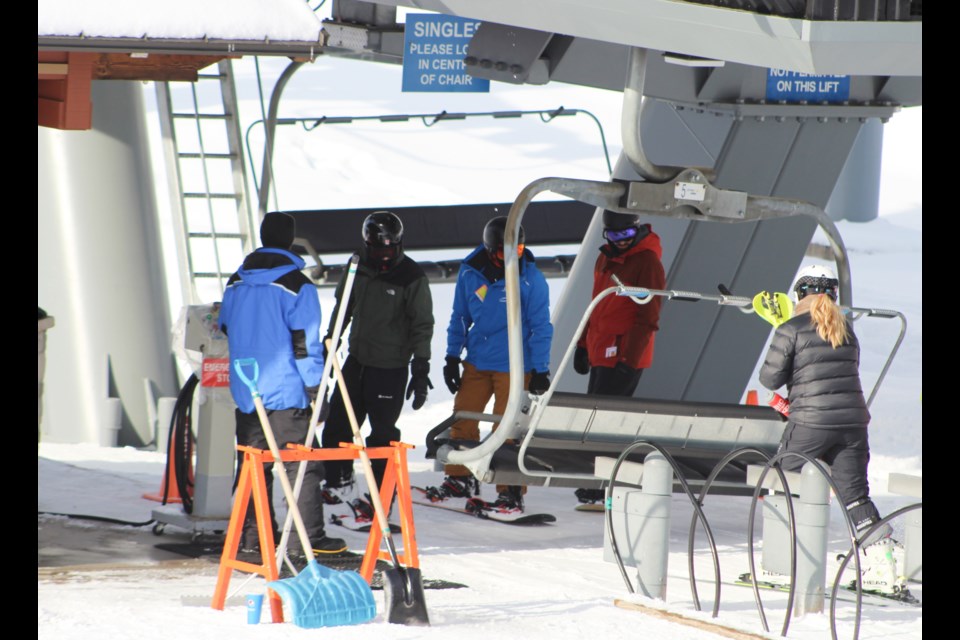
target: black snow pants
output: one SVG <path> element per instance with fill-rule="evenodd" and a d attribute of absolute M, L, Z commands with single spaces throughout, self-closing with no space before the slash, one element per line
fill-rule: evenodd
<path fill-rule="evenodd" d="M 364 441 L 368 447 L 389 446 L 390 441 L 400 441 L 401 434 L 396 424 L 403 407 L 404 393 L 408 378 L 408 367 L 387 369 L 365 366 L 349 355 L 341 369 L 357 420 L 361 428 L 365 419 L 369 418 L 371 433 Z M 325 424 L 322 436 L 322 445 L 326 448 L 337 448 L 340 442 L 353 442 L 353 434 L 346 411 L 344 400 L 337 385 L 331 401 L 330 414 Z M 353 480 L 353 461 L 330 461 L 326 463 L 327 486 L 339 486 Z M 383 459 L 371 461 L 378 486 L 382 481 L 386 464 Z"/>
<path fill-rule="evenodd" d="M 788 421 L 777 453 L 798 452 L 821 460 L 831 466 L 831 475 L 840 493 L 838 497 L 851 516 L 858 531 L 865 529 L 880 519 L 878 510 L 870 498 L 867 471 L 869 456 L 868 429 L 864 427 L 840 428 L 821 428 L 805 426 Z M 795 471 L 800 470 L 806 461 L 798 457 L 789 456 L 782 460 L 781 466 L 784 470 Z"/>

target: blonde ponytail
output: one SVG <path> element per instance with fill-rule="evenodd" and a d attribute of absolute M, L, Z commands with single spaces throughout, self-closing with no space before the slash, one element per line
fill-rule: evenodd
<path fill-rule="evenodd" d="M 820 338 L 829 343 L 835 349 L 842 345 L 849 337 L 848 328 L 842 310 L 828 295 L 815 295 L 810 307 L 811 322 L 815 327 Z"/>

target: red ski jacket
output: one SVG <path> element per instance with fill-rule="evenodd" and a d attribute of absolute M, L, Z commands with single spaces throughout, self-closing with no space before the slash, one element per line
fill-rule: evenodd
<path fill-rule="evenodd" d="M 613 367 L 622 362 L 636 369 L 648 368 L 653 361 L 655 331 L 657 331 L 662 298 L 656 295 L 648 304 L 638 305 L 631 298 L 612 295 L 605 298 L 595 309 L 577 345 L 587 348 L 591 366 Z M 659 236 L 652 232 L 621 255 L 613 255 L 607 245 L 602 246 L 595 265 L 594 276 L 593 297 L 614 284 L 611 276 L 616 275 L 624 285 L 660 289 L 665 289 L 665 273 L 661 262 L 662 250 Z"/>

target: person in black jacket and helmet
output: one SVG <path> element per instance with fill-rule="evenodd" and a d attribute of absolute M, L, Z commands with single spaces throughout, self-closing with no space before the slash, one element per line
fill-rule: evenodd
<path fill-rule="evenodd" d="M 369 419 L 371 431 L 365 442 L 368 447 L 380 447 L 401 439 L 400 431 L 396 426 L 405 399 L 412 399 L 412 407 L 416 410 L 422 407 L 432 386 L 429 376 L 430 345 L 434 330 L 433 305 L 427 276 L 418 264 L 403 253 L 403 224 L 399 217 L 388 211 L 378 211 L 367 216 L 362 225 L 363 246 L 360 252 L 360 261 L 345 315 L 344 328 L 349 322 L 348 356 L 341 367 L 358 422 Z M 355 491 L 352 461 L 327 461 L 324 497 L 328 503 L 349 502 Z M 352 431 L 339 388 L 335 388 L 322 436 L 323 447 L 337 448 L 340 442 L 353 442 Z M 343 299 L 344 281 L 340 281 L 335 293 L 336 303 L 327 334 L 329 339 Z M 378 484 L 382 481 L 386 461 L 374 460 L 372 464 Z"/>
<path fill-rule="evenodd" d="M 868 426 L 871 417 L 864 398 L 859 372 L 860 347 L 852 326 L 837 303 L 838 279 L 828 267 L 812 265 L 801 270 L 793 288 L 797 302 L 793 317 L 776 329 L 760 372 L 760 382 L 771 391 L 787 385 L 790 416 L 778 452 L 800 452 L 830 464 L 832 477 L 840 493 L 838 497 L 853 520 L 859 538 L 881 518 L 870 496 L 867 474 L 869 457 Z M 907 591 L 892 554 L 894 544 L 889 526 L 884 526 L 861 544 L 866 559 L 862 565 L 864 589 L 888 595 L 905 596 Z M 780 463 L 784 470 L 799 470 L 805 461 L 798 457 L 788 456 Z"/>

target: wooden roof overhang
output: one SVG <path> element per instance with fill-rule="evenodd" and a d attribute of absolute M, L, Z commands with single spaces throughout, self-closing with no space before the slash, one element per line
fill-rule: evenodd
<path fill-rule="evenodd" d="M 92 127 L 91 84 L 93 80 L 196 81 L 199 70 L 225 59 L 251 55 L 284 56 L 299 60 L 312 60 L 322 51 L 320 42 L 292 42 L 204 40 L 180 40 L 137 38 L 101 38 L 46 36 L 38 38 L 38 125 L 67 130 L 84 130 Z"/>

